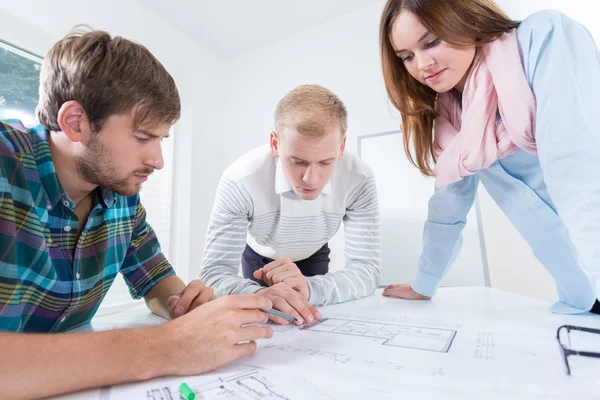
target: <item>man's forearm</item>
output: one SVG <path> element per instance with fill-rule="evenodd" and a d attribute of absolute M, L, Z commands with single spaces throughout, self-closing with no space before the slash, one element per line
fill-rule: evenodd
<path fill-rule="evenodd" d="M 162 375 L 168 363 L 167 357 L 168 353 L 163 327 L 148 327 L 94 333 L 48 334 L 0 333 L 0 350 L 2 357 L 0 364 L 0 384 L 3 396 L 11 399 L 36 398 L 126 382 L 150 379 Z"/>
<path fill-rule="evenodd" d="M 208 286 L 213 287 L 217 296 L 248 294 L 253 294 L 264 287 L 249 279 L 240 276 L 235 272 L 226 266 L 220 266 L 216 265 L 210 266 L 205 265 L 201 272 L 200 277 Z"/>
<path fill-rule="evenodd" d="M 154 313 L 166 319 L 174 318 L 172 312 L 168 307 L 167 300 L 170 296 L 178 294 L 184 290 L 186 286 L 180 278 L 176 276 L 170 276 L 163 279 L 158 283 L 148 292 L 144 298 L 149 309 Z"/>
<path fill-rule="evenodd" d="M 240 264 L 246 243 L 246 239 L 249 222 L 249 215 L 252 215 L 254 207 L 250 196 L 244 188 L 224 176 L 220 182 L 216 194 L 212 213 L 208 225 L 208 230 L 206 236 L 202 267 L 199 276 L 207 286 L 214 288 L 215 295 L 220 296 L 238 294 L 253 294 L 262 287 L 251 280 L 239 276 Z"/>

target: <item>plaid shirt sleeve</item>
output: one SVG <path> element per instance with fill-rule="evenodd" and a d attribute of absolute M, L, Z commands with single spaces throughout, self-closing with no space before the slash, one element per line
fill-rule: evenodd
<path fill-rule="evenodd" d="M 126 256 L 121 266 L 120 271 L 123 275 L 129 288 L 131 296 L 135 299 L 139 299 L 146 295 L 151 288 L 166 277 L 175 275 L 175 272 L 161 251 L 160 245 L 155 233 L 146 220 L 146 212 L 138 198 L 135 222 L 134 224 L 131 243 Z"/>

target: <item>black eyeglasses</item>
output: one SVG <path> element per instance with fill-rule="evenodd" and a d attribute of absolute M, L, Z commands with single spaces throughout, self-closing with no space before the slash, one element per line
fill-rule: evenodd
<path fill-rule="evenodd" d="M 576 326 L 568 325 L 563 325 L 558 328 L 556 336 L 558 343 L 560 352 L 562 356 L 564 363 L 564 368 L 567 375 L 571 374 L 570 368 L 568 360 L 568 356 L 573 355 L 596 358 L 600 358 L 600 353 L 596 352 L 581 351 L 577 351 L 570 348 L 571 344 L 570 339 L 570 330 L 579 331 L 596 334 L 600 334 L 600 329 L 596 329 Z M 569 343 L 567 348 L 563 343 L 564 338 Z M 565 332 L 566 333 L 561 335 L 561 332 Z"/>

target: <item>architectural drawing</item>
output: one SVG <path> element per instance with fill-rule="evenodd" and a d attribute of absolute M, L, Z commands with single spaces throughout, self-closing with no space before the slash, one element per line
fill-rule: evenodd
<path fill-rule="evenodd" d="M 494 350 L 495 346 L 494 341 L 494 334 L 487 332 L 479 332 L 476 343 L 474 357 L 479 359 L 490 360 L 494 360 Z"/>
<path fill-rule="evenodd" d="M 483 332 L 478 332 L 475 344 L 474 358 L 489 361 L 506 359 L 508 357 L 517 357 L 522 361 L 534 359 L 538 356 L 539 346 L 535 340 L 519 333 Z"/>
<path fill-rule="evenodd" d="M 314 384 L 301 378 L 281 377 L 273 372 L 242 365 L 232 365 L 226 373 L 215 373 L 186 378 L 186 383 L 195 394 L 197 399 L 210 400 L 291 400 L 299 398 L 307 398 L 323 400 L 330 400 L 329 396 Z M 166 387 L 164 382 L 153 387 L 146 384 L 145 391 L 147 400 L 179 400 L 181 394 L 178 389 L 181 379 L 173 379 L 171 384 Z M 134 386 L 121 391 L 117 390 L 111 393 L 110 398 L 116 398 L 141 399 L 140 392 Z M 276 385 L 273 380 L 278 382 Z"/>
<path fill-rule="evenodd" d="M 249 372 L 217 379 L 191 387 L 196 393 L 202 396 L 201 399 L 221 399 L 252 400 L 256 399 L 277 400 L 290 400 L 287 396 L 276 389 L 274 384 L 269 381 L 265 376 L 260 374 L 256 369 Z"/>
<path fill-rule="evenodd" d="M 147 391 L 147 396 L 148 400 L 174 400 L 170 390 L 169 387 L 164 387 L 162 388 L 156 389 L 152 389 Z"/>
<path fill-rule="evenodd" d="M 328 314 L 328 316 L 333 318 L 357 320 L 363 321 L 392 324 L 397 325 L 408 325 L 413 326 L 417 325 L 421 327 L 459 330 L 463 325 L 452 320 L 448 320 L 441 318 L 430 319 L 420 314 L 412 313 L 394 313 L 391 315 L 387 310 L 383 309 L 379 310 L 378 309 L 365 311 L 359 310 L 357 312 L 351 313 L 337 312 Z"/>
<path fill-rule="evenodd" d="M 376 339 L 382 339 L 382 345 L 440 352 L 447 353 L 456 334 L 456 330 L 392 324 L 337 318 L 326 318 L 317 323 L 300 328 L 309 331 L 323 332 Z"/>
<path fill-rule="evenodd" d="M 352 365 L 361 367 L 376 368 L 380 368 L 390 370 L 400 371 L 422 375 L 433 376 L 444 376 L 444 369 L 440 367 L 427 367 L 413 366 L 398 362 L 370 359 L 353 356 L 343 353 L 291 346 L 291 345 L 280 346 L 273 344 L 269 344 L 263 347 L 263 350 L 273 350 L 278 352 L 307 355 L 322 360 L 323 363 L 335 365 Z"/>
<path fill-rule="evenodd" d="M 276 332 L 271 338 L 258 341 L 256 352 L 234 363 L 197 376 L 165 377 L 102 389 L 99 400 L 123 399 L 142 400 L 180 400 L 179 386 L 184 382 L 197 394 L 196 399 L 277 400 L 329 400 L 338 399 L 351 400 L 442 399 L 447 400 L 478 399 L 494 400 L 515 399 L 597 399 L 599 367 L 595 359 L 580 357 L 571 359 L 573 376 L 565 376 L 555 338 L 557 317 L 543 314 L 546 303 L 492 290 L 469 289 L 465 298 L 465 288 L 442 291 L 442 297 L 435 302 L 400 302 L 378 295 L 359 300 L 320 308 L 322 322 L 306 326 L 268 324 Z M 473 310 L 448 311 L 463 306 L 468 302 L 476 305 Z M 585 319 L 591 326 L 600 326 L 595 320 Z M 568 316 L 563 323 L 571 323 Z"/>

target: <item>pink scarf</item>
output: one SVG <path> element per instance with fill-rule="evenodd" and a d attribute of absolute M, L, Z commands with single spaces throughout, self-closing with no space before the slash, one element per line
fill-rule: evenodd
<path fill-rule="evenodd" d="M 535 99 L 526 79 L 519 55 L 516 32 L 512 30 L 491 43 L 482 45 L 477 53 L 463 91 L 462 110 L 454 95 L 449 91 L 438 95 L 437 104 L 438 116 L 435 120 L 435 133 L 434 146 L 437 158 L 437 163 L 434 169 L 437 188 L 460 180 L 465 176 L 474 174 L 480 169 L 487 168 L 497 160 L 507 156 L 520 148 L 532 154 L 537 154 L 535 139 Z M 496 121 L 497 109 L 500 113 L 501 121 Z"/>

